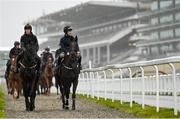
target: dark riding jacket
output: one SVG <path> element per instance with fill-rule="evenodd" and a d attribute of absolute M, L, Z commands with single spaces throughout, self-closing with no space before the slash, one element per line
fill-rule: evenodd
<path fill-rule="evenodd" d="M 22 35 L 20 40 L 21 48 L 24 50 L 28 48 L 29 47 L 31 47 L 35 49 L 36 51 L 36 53 L 38 52 L 39 48 L 39 46 L 38 41 L 36 36 L 31 32 L 31 34 L 26 34 Z M 39 72 L 41 61 L 38 55 L 37 54 L 36 55 L 35 59 L 36 57 L 37 65 L 37 69 Z M 17 58 L 17 65 L 18 63 L 23 56 L 23 53 L 21 53 Z M 19 65 L 18 66 L 19 68 Z"/>
<path fill-rule="evenodd" d="M 17 56 L 23 51 L 21 50 L 23 49 L 14 47 L 10 50 L 9 54 L 9 58 L 10 58 L 14 55 Z"/>
<path fill-rule="evenodd" d="M 39 46 L 37 38 L 33 33 L 30 34 L 25 34 L 21 36 L 21 40 L 20 41 L 21 47 L 26 49 L 27 47 L 31 46 L 35 48 L 37 53 L 39 49 Z"/>
<path fill-rule="evenodd" d="M 70 47 L 71 41 L 75 40 L 76 39 L 72 36 L 66 35 L 64 35 L 60 40 L 59 46 L 60 44 L 62 51 L 66 53 L 70 51 Z M 80 51 L 79 50 L 79 45 L 77 45 L 75 49 L 76 52 Z"/>

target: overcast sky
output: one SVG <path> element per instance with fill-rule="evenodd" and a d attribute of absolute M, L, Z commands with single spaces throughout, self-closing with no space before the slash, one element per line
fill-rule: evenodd
<path fill-rule="evenodd" d="M 86 2 L 90 0 L 0 0 L 0 47 L 4 46 L 7 47 L 11 47 L 13 46 L 13 42 L 20 39 L 20 37 L 23 33 L 23 23 L 29 21 L 30 21 L 39 17 L 42 16 L 43 12 L 43 10 L 46 14 L 51 13 L 56 11 L 74 6 L 83 2 Z M 97 0 L 100 1 L 113 1 L 111 0 Z"/>

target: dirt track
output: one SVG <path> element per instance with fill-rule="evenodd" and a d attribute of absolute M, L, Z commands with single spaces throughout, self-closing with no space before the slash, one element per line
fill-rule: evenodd
<path fill-rule="evenodd" d="M 5 118 L 113 118 L 128 118 L 126 117 L 130 118 L 135 117 L 135 116 L 119 111 L 99 105 L 96 104 L 83 99 L 77 99 L 77 108 L 75 111 L 69 110 L 63 110 L 62 107 L 59 97 L 60 96 L 55 95 L 51 96 L 37 96 L 36 101 L 36 107 L 35 111 L 31 112 L 26 112 L 25 109 L 24 97 L 19 97 L 21 98 L 15 101 L 11 98 L 13 97 L 7 95 L 6 97 L 6 101 Z"/>

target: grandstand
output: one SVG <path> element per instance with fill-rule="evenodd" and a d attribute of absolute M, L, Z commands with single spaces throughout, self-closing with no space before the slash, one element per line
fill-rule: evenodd
<path fill-rule="evenodd" d="M 71 25 L 75 29 L 74 33 L 78 35 L 79 41 L 84 67 L 86 67 L 90 59 L 94 67 L 101 66 L 107 64 L 120 62 L 140 60 L 136 56 L 129 58 L 132 54 L 136 53 L 136 47 L 130 43 L 130 37 L 136 33 L 136 29 L 146 26 L 148 20 L 140 21 L 141 13 L 149 10 L 149 6 L 146 4 L 140 4 L 140 2 L 127 1 L 125 2 L 98 2 L 92 1 L 90 2 L 84 3 L 68 9 L 63 10 L 50 14 L 40 17 L 32 22 L 35 32 L 39 38 L 48 38 L 48 41 L 41 44 L 40 46 L 41 50 L 48 46 L 49 46 L 55 50 L 58 48 L 59 39 L 63 36 L 62 28 L 66 25 Z"/>
<path fill-rule="evenodd" d="M 149 25 L 136 29 L 137 33 L 133 35 L 130 39 L 131 39 L 131 42 L 135 42 L 137 49 L 139 49 L 139 57 L 144 57 L 148 60 L 157 58 L 161 58 L 180 55 L 180 47 L 179 49 L 180 43 L 180 0 L 147 0 L 152 3 L 151 4 L 151 10 L 152 11 L 143 13 L 142 18 L 141 16 L 140 21 L 149 19 Z"/>

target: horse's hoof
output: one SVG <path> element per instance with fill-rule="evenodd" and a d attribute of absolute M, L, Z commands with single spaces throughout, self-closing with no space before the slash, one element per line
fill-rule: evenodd
<path fill-rule="evenodd" d="M 30 110 L 30 111 L 34 111 L 35 107 L 31 107 Z"/>
<path fill-rule="evenodd" d="M 69 110 L 69 107 L 65 107 L 66 110 Z"/>
<path fill-rule="evenodd" d="M 27 110 L 29 113 L 30 109 L 31 108 L 26 108 L 26 112 Z"/>
<path fill-rule="evenodd" d="M 30 111 L 34 111 L 35 107 L 36 106 L 30 106 Z"/>
<path fill-rule="evenodd" d="M 72 110 L 75 110 L 75 107 L 72 107 Z"/>
<path fill-rule="evenodd" d="M 62 108 L 65 109 L 65 105 L 63 105 Z"/>
<path fill-rule="evenodd" d="M 62 109 L 68 110 L 69 110 L 69 109 L 68 105 L 64 105 L 64 108 Z"/>

